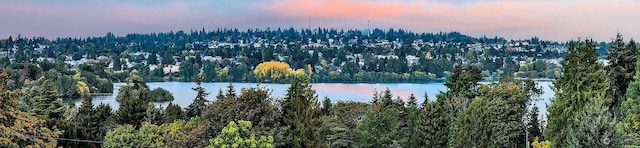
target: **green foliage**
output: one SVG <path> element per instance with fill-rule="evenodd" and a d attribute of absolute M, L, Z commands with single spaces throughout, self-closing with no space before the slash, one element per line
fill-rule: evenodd
<path fill-rule="evenodd" d="M 205 110 L 206 106 L 206 97 L 210 94 L 208 93 L 207 93 L 205 88 L 202 87 L 202 82 L 206 75 L 201 71 L 198 75 L 198 76 L 196 80 L 197 87 L 192 89 L 197 92 L 196 98 L 194 98 L 194 100 L 186 109 L 186 115 L 187 119 L 190 119 L 201 115 L 204 110 Z"/>
<path fill-rule="evenodd" d="M 471 103 L 468 108 L 460 113 L 454 123 L 455 126 L 450 126 L 450 128 L 455 128 L 455 134 L 454 139 L 450 139 L 454 147 L 499 147 L 503 146 L 510 147 L 516 147 L 525 143 L 524 132 L 526 129 L 524 119 L 527 112 L 527 106 L 531 101 L 533 96 L 539 95 L 539 90 L 531 80 L 515 80 L 512 78 L 504 77 L 497 83 L 490 84 L 481 86 L 479 90 L 480 96 Z"/>
<path fill-rule="evenodd" d="M 628 98 L 622 105 L 622 114 L 625 118 L 622 120 L 621 124 L 621 128 L 624 134 L 629 138 L 631 143 L 635 145 L 640 145 L 640 99 L 634 98 Z"/>
<path fill-rule="evenodd" d="M 460 65 L 456 65 L 453 69 L 453 71 L 451 75 L 444 84 L 448 88 L 447 95 L 450 96 L 458 96 L 456 97 L 452 97 L 453 101 L 460 105 L 456 105 L 457 110 L 463 109 L 467 107 L 473 100 L 478 94 L 477 90 L 478 82 L 482 80 L 481 71 L 476 66 L 468 65 L 464 67 Z"/>
<path fill-rule="evenodd" d="M 18 99 L 22 94 L 18 91 L 5 89 L 5 85 L 0 85 L 0 108 L 0 147 L 16 148 L 21 147 L 44 147 L 51 148 L 56 147 L 57 141 L 53 138 L 57 138 L 62 132 L 54 128 L 52 129 L 45 126 L 45 121 L 34 117 L 18 109 Z M 5 84 L 10 79 L 4 69 L 0 69 L 0 84 Z M 38 138 L 33 136 L 38 135 Z"/>
<path fill-rule="evenodd" d="M 625 144 L 625 139 L 620 131 L 616 127 L 618 122 L 610 114 L 608 107 L 604 105 L 602 101 L 597 99 L 585 107 L 584 111 L 580 112 L 577 116 L 572 119 L 574 123 L 572 127 L 569 127 L 567 131 L 569 131 L 567 139 L 569 139 L 569 145 L 564 145 L 563 147 L 567 146 L 576 147 L 620 147 Z"/>
<path fill-rule="evenodd" d="M 355 135 L 356 139 L 356 147 L 374 147 L 378 146 L 389 147 L 395 144 L 405 145 L 407 139 L 403 134 L 401 127 L 404 124 L 402 120 L 401 113 L 404 105 L 393 102 L 391 93 L 389 89 L 386 89 L 378 102 L 374 104 L 373 111 L 367 114 L 362 123 L 358 125 Z"/>
<path fill-rule="evenodd" d="M 181 81 L 192 81 L 196 79 L 199 67 L 200 67 L 200 65 L 196 63 L 191 59 L 187 59 L 183 61 L 178 65 L 180 66 L 179 69 L 180 70 L 179 75 Z"/>
<path fill-rule="evenodd" d="M 311 85 L 308 79 L 295 78 L 291 84 L 281 105 L 282 115 L 284 126 L 289 126 L 286 132 L 287 138 L 292 140 L 287 142 L 287 147 L 322 147 L 326 145 L 321 138 L 320 131 L 321 121 L 319 120 L 322 113 L 315 92 L 311 87 Z"/>
<path fill-rule="evenodd" d="M 150 53 L 147 58 L 147 63 L 150 64 L 158 64 L 159 62 L 158 63 L 158 58 L 156 54 L 157 53 Z"/>
<path fill-rule="evenodd" d="M 609 109 L 614 110 L 613 114 L 617 117 L 622 117 L 617 115 L 620 111 L 620 107 L 623 101 L 626 100 L 626 96 L 629 83 L 633 81 L 633 76 L 635 75 L 638 50 L 636 46 L 634 41 L 632 39 L 626 46 L 621 35 L 618 33 L 611 48 L 609 49 L 605 59 L 610 63 L 605 67 L 610 83 L 609 89 L 607 89 L 607 99 L 605 103 L 609 106 Z"/>
<path fill-rule="evenodd" d="M 131 125 L 119 126 L 107 134 L 102 147 L 109 148 L 118 148 L 141 147 L 193 147 L 195 143 L 191 143 L 193 139 L 188 139 L 192 136 L 199 136 L 197 135 L 188 135 L 192 134 L 193 128 L 191 125 L 187 125 L 180 121 L 175 121 L 177 122 L 168 123 L 160 125 L 160 126 L 144 122 L 141 127 L 137 130 Z"/>
<path fill-rule="evenodd" d="M 65 109 L 60 98 L 60 95 L 58 95 L 56 87 L 49 81 L 45 81 L 42 87 L 38 92 L 38 96 L 32 98 L 31 103 L 33 107 L 29 110 L 29 114 L 34 116 L 52 119 L 60 119 L 64 115 Z"/>
<path fill-rule="evenodd" d="M 150 91 L 151 99 L 152 97 L 153 102 L 162 102 L 173 101 L 174 99 L 172 93 L 165 89 L 163 88 L 159 87 Z"/>
<path fill-rule="evenodd" d="M 100 126 L 101 122 L 106 122 L 105 118 L 100 118 L 95 110 L 92 102 L 92 98 L 90 96 L 86 96 L 82 98 L 82 103 L 77 113 L 71 122 L 79 129 L 80 133 L 85 134 L 80 138 L 84 139 L 88 139 L 97 140 L 102 139 L 102 136 L 100 136 L 100 129 L 105 127 Z"/>
<path fill-rule="evenodd" d="M 273 147 L 273 136 L 261 136 L 258 140 L 255 134 L 251 130 L 252 125 L 250 121 L 239 120 L 237 125 L 234 121 L 230 121 L 228 125 L 224 127 L 219 135 L 215 139 L 211 139 L 210 142 L 209 148 L 232 147 L 246 147 L 267 148 Z"/>
<path fill-rule="evenodd" d="M 542 137 L 542 131 L 543 127 L 542 127 L 540 122 L 541 122 L 539 115 L 539 111 L 538 107 L 534 105 L 531 109 L 528 115 L 527 127 L 528 137 L 529 140 L 536 138 L 540 139 L 544 139 Z"/>
<path fill-rule="evenodd" d="M 333 105 L 330 98 L 326 97 L 325 97 L 322 102 L 321 110 L 322 110 L 323 115 L 327 116 L 332 115 L 332 105 Z"/>
<path fill-rule="evenodd" d="M 96 138 L 101 140 L 106 136 L 107 132 L 111 130 L 115 125 L 113 110 L 112 109 L 108 104 L 101 103 L 96 107 L 95 111 L 97 118 L 101 120 L 101 122 L 98 122 L 98 127 L 99 127 L 96 134 Z"/>
<path fill-rule="evenodd" d="M 424 145 L 423 141 L 424 141 L 420 131 L 420 111 L 417 104 L 417 100 L 413 94 L 411 94 L 409 98 L 409 100 L 403 112 L 405 114 L 402 119 L 404 122 L 402 130 L 405 134 L 403 135 L 408 136 L 408 140 L 406 144 L 405 143 L 405 147 L 418 147 Z"/>
<path fill-rule="evenodd" d="M 169 103 L 169 104 L 165 110 L 164 113 L 164 122 L 170 123 L 176 121 L 176 120 L 181 121 L 184 119 L 185 115 L 185 114 L 181 107 L 177 104 Z"/>
<path fill-rule="evenodd" d="M 459 125 L 458 130 L 457 137 L 455 140 L 455 147 L 463 147 L 467 146 L 472 147 L 491 147 L 492 142 L 492 138 L 491 131 L 492 133 L 491 119 L 488 107 L 489 101 L 485 100 L 484 98 L 480 98 L 473 101 L 467 109 L 461 113 L 457 120 L 455 124 Z"/>
<path fill-rule="evenodd" d="M 448 142 L 449 123 L 449 119 L 448 114 L 443 105 L 444 103 L 442 99 L 435 101 L 428 102 L 426 98 L 423 106 L 418 117 L 419 121 L 418 129 L 420 133 L 419 132 L 419 137 L 424 137 L 424 141 L 420 143 L 426 147 L 446 147 Z"/>
<path fill-rule="evenodd" d="M 154 107 L 150 107 L 145 113 L 144 122 L 148 122 L 148 123 L 156 125 L 161 125 L 163 122 L 164 124 L 164 113 L 162 108 L 160 107 L 161 108 Z"/>
<path fill-rule="evenodd" d="M 573 127 L 576 123 L 572 120 L 576 118 L 578 113 L 582 112 L 587 104 L 591 103 L 593 99 L 598 99 L 602 98 L 608 86 L 607 77 L 602 64 L 598 63 L 598 55 L 596 52 L 595 45 L 590 39 L 585 41 L 571 42 L 569 46 L 567 55 L 565 57 L 566 62 L 562 65 L 564 73 L 555 80 L 553 85 L 556 97 L 551 99 L 551 104 L 548 108 L 548 122 L 545 134 L 545 138 L 551 141 L 553 147 L 562 147 L 571 145 L 571 141 L 568 137 L 570 132 L 568 127 Z"/>
<path fill-rule="evenodd" d="M 281 115 L 278 108 L 270 97 L 270 91 L 264 88 L 243 88 L 241 92 L 240 96 L 236 96 L 233 86 L 229 84 L 226 94 L 220 96 L 204 110 L 201 117 L 206 129 L 210 131 L 211 136 L 217 135 L 228 123 L 230 121 L 246 120 L 254 123 L 254 133 L 261 135 L 273 135 L 276 140 L 281 143 L 276 143 L 276 145 L 282 145 L 283 139 L 282 133 L 284 130 L 279 120 Z"/>
<path fill-rule="evenodd" d="M 127 83 L 121 86 L 118 94 L 116 99 L 119 103 L 119 109 L 116 113 L 116 121 L 120 124 L 130 124 L 136 126 L 140 126 L 143 120 L 146 115 L 147 110 L 152 106 L 148 87 L 143 79 L 139 76 L 137 71 L 133 70 L 131 74 L 127 79 Z"/>

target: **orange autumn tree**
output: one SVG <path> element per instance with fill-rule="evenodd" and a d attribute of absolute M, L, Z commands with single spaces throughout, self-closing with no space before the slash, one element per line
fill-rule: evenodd
<path fill-rule="evenodd" d="M 269 62 L 264 62 L 257 65 L 253 72 L 256 78 L 261 81 L 265 80 L 266 81 L 279 82 L 277 81 L 283 78 L 286 78 L 292 71 L 289 65 L 289 64 L 283 62 L 273 61 L 267 61 Z"/>

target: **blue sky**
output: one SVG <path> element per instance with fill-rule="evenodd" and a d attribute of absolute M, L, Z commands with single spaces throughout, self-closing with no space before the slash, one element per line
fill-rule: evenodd
<path fill-rule="evenodd" d="M 214 30 L 218 28 L 237 28 L 241 29 L 254 28 L 306 28 L 311 21 L 311 27 L 354 29 L 361 29 L 367 27 L 367 21 L 371 21 L 371 26 L 384 29 L 393 28 L 401 28 L 415 32 L 459 31 L 472 36 L 499 36 L 511 39 L 522 39 L 537 36 L 543 39 L 564 41 L 581 38 L 591 38 L 601 41 L 609 41 L 620 31 L 626 39 L 640 37 L 640 32 L 637 28 L 640 24 L 640 11 L 635 10 L 640 7 L 638 0 L 564 0 L 560 1 L 546 0 L 480 0 L 476 1 L 468 0 L 449 1 L 445 0 L 400 0 L 396 1 L 374 0 L 203 0 L 141 0 L 137 1 L 117 0 L 82 0 L 55 1 L 35 0 L 7 1 L 2 2 L 0 8 L 0 38 L 20 35 L 28 37 L 43 36 L 48 38 L 102 36 L 109 32 L 117 34 L 163 32 L 195 29 Z"/>

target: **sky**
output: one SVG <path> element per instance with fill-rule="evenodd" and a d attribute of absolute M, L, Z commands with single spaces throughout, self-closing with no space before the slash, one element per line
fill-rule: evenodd
<path fill-rule="evenodd" d="M 491 37 L 496 36 L 508 39 L 528 39 L 535 36 L 545 40 L 565 41 L 588 38 L 598 41 L 611 41 L 619 31 L 627 39 L 634 38 L 640 41 L 640 9 L 640 0 L 62 0 L 58 1 L 44 0 L 0 0 L 0 38 L 7 38 L 11 36 L 56 38 L 61 37 L 81 37 L 104 36 L 108 31 L 121 36 L 130 33 L 141 33 L 200 30 L 204 29 L 210 31 L 219 28 L 237 28 L 243 30 L 254 28 L 262 29 L 271 28 L 309 28 L 364 29 L 368 26 L 385 30 L 389 28 L 409 30 L 416 33 L 457 31 L 475 37 L 487 36 Z"/>

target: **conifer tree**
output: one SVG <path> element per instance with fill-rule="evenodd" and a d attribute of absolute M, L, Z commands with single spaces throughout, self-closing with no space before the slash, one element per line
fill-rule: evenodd
<path fill-rule="evenodd" d="M 77 124 L 84 133 L 87 134 L 86 137 L 88 139 L 96 139 L 98 134 L 98 129 L 100 128 L 99 123 L 101 123 L 97 121 L 103 120 L 98 117 L 95 110 L 93 105 L 91 96 L 86 96 L 86 95 L 82 97 L 82 103 L 77 113 L 74 118 L 74 123 Z"/>
<path fill-rule="evenodd" d="M 185 114 L 178 104 L 169 103 L 169 104 L 165 110 L 164 113 L 164 119 L 163 119 L 165 123 L 172 123 L 177 120 L 182 121 L 184 118 Z"/>
<path fill-rule="evenodd" d="M 420 137 L 424 137 L 424 141 L 420 144 L 424 144 L 425 147 L 446 147 L 448 142 L 449 125 L 449 119 L 448 114 L 443 106 L 444 102 L 444 99 L 438 99 L 434 101 L 429 102 L 426 94 L 425 97 L 425 101 L 422 103 L 424 104 L 420 112 L 419 119 L 419 124 L 418 128 L 420 133 Z"/>
<path fill-rule="evenodd" d="M 548 123 L 544 133 L 547 140 L 551 141 L 553 147 L 562 147 L 571 146 L 571 139 L 568 139 L 571 128 L 577 124 L 573 121 L 580 112 L 584 111 L 585 106 L 590 103 L 593 99 L 602 99 L 608 86 L 607 77 L 602 64 L 598 63 L 598 54 L 596 53 L 595 44 L 589 39 L 584 41 L 574 41 L 569 44 L 568 52 L 565 57 L 565 61 L 562 65 L 563 69 L 563 75 L 559 76 L 553 83 L 555 93 L 555 97 L 551 99 L 551 104 L 548 108 Z"/>
<path fill-rule="evenodd" d="M 622 129 L 624 133 L 632 139 L 631 143 L 636 145 L 640 145 L 640 71 L 640 60 L 636 60 L 636 70 L 633 81 L 629 83 L 629 86 L 627 90 L 627 99 L 622 103 L 621 113 L 625 118 L 618 120 L 622 120 Z M 637 59 L 640 59 L 640 56 L 637 56 Z"/>
<path fill-rule="evenodd" d="M 147 110 L 152 107 L 151 100 L 148 87 L 142 77 L 139 76 L 137 70 L 133 70 L 130 76 L 126 79 L 127 83 L 125 85 L 121 86 L 116 99 L 120 103 L 119 108 L 117 112 L 116 121 L 120 124 L 130 124 L 139 127 L 142 123 L 146 115 Z"/>
<path fill-rule="evenodd" d="M 571 147 L 622 147 L 626 140 L 616 127 L 618 122 L 617 120 L 611 117 L 609 109 L 603 103 L 603 99 L 594 99 L 593 101 L 585 106 L 584 111 L 580 112 L 572 119 L 574 124 L 570 127 L 567 139 L 570 139 L 569 144 L 563 147 L 573 146 Z"/>
<path fill-rule="evenodd" d="M 320 134 L 321 121 L 319 120 L 322 114 L 320 108 L 315 92 L 311 87 L 311 85 L 308 79 L 300 78 L 294 78 L 281 105 L 282 105 L 282 115 L 284 125 L 289 127 L 286 133 L 292 140 L 286 144 L 289 147 L 324 147 L 325 145 Z"/>
<path fill-rule="evenodd" d="M 533 141 L 533 139 L 538 138 L 538 139 L 543 141 L 544 138 L 542 136 L 542 128 L 540 125 L 539 114 L 539 110 L 537 106 L 533 106 L 529 114 L 527 125 L 527 128 L 528 136 L 529 141 Z"/>
<path fill-rule="evenodd" d="M 403 120 L 403 116 L 404 106 L 401 106 L 392 99 L 392 95 L 390 90 L 386 89 L 382 94 L 378 103 L 374 104 L 373 111 L 368 113 L 361 123 L 357 127 L 355 134 L 356 142 L 356 147 L 377 147 L 375 146 L 390 147 L 396 145 L 406 145 L 408 138 L 404 135 L 405 133 L 402 128 L 406 124 Z"/>
<path fill-rule="evenodd" d="M 31 101 L 33 107 L 29 111 L 30 114 L 36 116 L 52 119 L 61 119 L 65 111 L 65 108 L 62 103 L 60 96 L 57 92 L 56 86 L 47 79 L 43 84 L 38 93 L 38 96 L 35 96 Z"/>
<path fill-rule="evenodd" d="M 164 111 L 161 105 L 158 109 L 158 107 L 150 107 L 145 113 L 144 122 L 145 122 L 156 125 L 160 125 L 164 123 Z"/>
<path fill-rule="evenodd" d="M 208 93 L 207 93 L 205 88 L 202 87 L 202 81 L 204 80 L 205 76 L 203 72 L 201 71 L 198 75 L 196 81 L 197 87 L 192 89 L 197 92 L 196 98 L 194 100 L 187 108 L 186 111 L 187 120 L 201 115 L 203 111 L 206 107 L 206 97 L 210 94 Z"/>
<path fill-rule="evenodd" d="M 618 33 L 611 48 L 610 48 L 606 57 L 608 61 L 609 65 L 605 68 L 607 72 L 608 77 L 610 80 L 610 86 L 607 90 L 607 98 L 606 103 L 613 112 L 614 116 L 620 112 L 619 110 L 620 106 L 625 99 L 626 94 L 629 83 L 633 81 L 633 77 L 635 73 L 637 50 L 634 41 L 632 40 L 625 46 L 622 36 Z"/>

